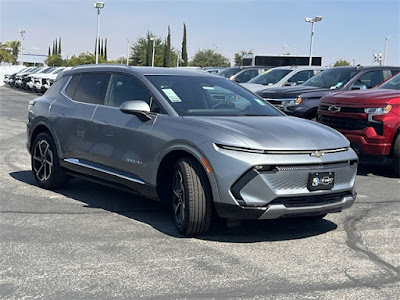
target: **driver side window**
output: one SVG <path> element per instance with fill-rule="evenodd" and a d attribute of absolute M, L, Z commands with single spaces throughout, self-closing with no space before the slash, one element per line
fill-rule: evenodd
<path fill-rule="evenodd" d="M 151 96 L 149 92 L 139 81 L 132 77 L 120 74 L 113 74 L 109 82 L 109 84 L 105 99 L 105 106 L 119 107 L 123 103 L 127 101 L 138 100 L 144 101 L 150 105 L 150 100 Z"/>

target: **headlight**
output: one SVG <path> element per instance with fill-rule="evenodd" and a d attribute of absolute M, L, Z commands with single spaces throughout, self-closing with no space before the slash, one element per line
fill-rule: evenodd
<path fill-rule="evenodd" d="M 367 108 L 364 109 L 365 113 L 370 114 L 384 114 L 389 113 L 392 108 L 392 106 L 390 105 L 386 105 L 385 107 Z"/>
<path fill-rule="evenodd" d="M 302 102 L 302 98 L 301 97 L 297 97 L 297 98 L 293 100 L 285 101 L 284 105 L 287 106 L 294 106 L 298 105 Z"/>

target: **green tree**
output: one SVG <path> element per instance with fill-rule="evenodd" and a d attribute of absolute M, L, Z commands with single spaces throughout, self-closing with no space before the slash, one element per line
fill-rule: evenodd
<path fill-rule="evenodd" d="M 208 67 L 229 67 L 230 65 L 229 59 L 225 57 L 221 54 L 211 49 L 204 49 L 202 50 L 198 50 L 194 56 L 194 57 L 190 64 L 191 66 Z"/>
<path fill-rule="evenodd" d="M 253 53 L 250 51 L 246 51 L 242 50 L 238 53 L 235 53 L 234 56 L 234 62 L 235 66 L 241 66 L 242 64 L 242 59 L 244 54 L 249 54 Z"/>
<path fill-rule="evenodd" d="M 131 48 L 129 61 L 131 65 L 138 66 L 151 66 L 152 58 L 153 41 L 150 39 L 154 36 L 149 30 L 145 37 L 139 37 L 133 44 Z M 160 38 L 155 38 L 155 66 L 163 66 L 163 60 L 164 44 Z"/>
<path fill-rule="evenodd" d="M 49 45 L 48 52 L 48 56 L 52 55 L 51 54 L 50 46 Z"/>
<path fill-rule="evenodd" d="M 171 39 L 170 30 L 170 26 L 168 26 L 168 33 L 166 41 L 164 47 L 164 53 L 163 66 L 166 67 L 171 67 Z"/>
<path fill-rule="evenodd" d="M 55 44 L 55 48 L 53 54 L 58 54 L 58 43 L 56 38 L 54 42 Z"/>
<path fill-rule="evenodd" d="M 10 62 L 14 65 L 17 63 L 19 52 L 21 45 L 20 41 L 16 40 L 11 40 L 13 41 L 7 41 L 4 43 L 5 47 L 5 48 L 9 49 L 9 50 L 12 56 L 12 61 Z"/>
<path fill-rule="evenodd" d="M 350 62 L 347 61 L 343 59 L 339 59 L 339 60 L 335 62 L 334 67 L 339 66 L 350 66 Z"/>
<path fill-rule="evenodd" d="M 58 53 L 60 56 L 62 54 L 61 45 L 61 37 L 59 37 L 58 50 L 57 54 Z"/>
<path fill-rule="evenodd" d="M 104 55 L 103 56 L 106 61 L 107 61 L 107 37 L 105 40 L 104 53 Z"/>
<path fill-rule="evenodd" d="M 186 26 L 184 22 L 183 36 L 182 47 L 182 57 L 181 55 L 182 62 L 181 66 L 187 66 L 188 64 L 187 44 L 186 31 Z"/>
<path fill-rule="evenodd" d="M 94 54 L 89 52 L 82 52 L 77 56 L 73 55 L 66 63 L 67 66 L 72 66 L 88 64 L 95 64 L 96 58 Z M 104 63 L 106 62 L 103 57 L 99 56 L 98 59 L 99 59 L 99 63 Z"/>
<path fill-rule="evenodd" d="M 52 66 L 57 67 L 62 66 L 66 63 L 62 58 L 60 54 L 55 54 L 48 56 L 45 62 L 48 66 Z"/>
<path fill-rule="evenodd" d="M 0 63 L 4 61 L 5 62 L 13 62 L 13 56 L 12 56 L 10 48 L 6 47 L 6 45 L 1 43 L 0 44 Z"/>

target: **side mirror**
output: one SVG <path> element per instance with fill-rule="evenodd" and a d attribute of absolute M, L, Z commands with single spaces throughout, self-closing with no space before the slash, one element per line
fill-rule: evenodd
<path fill-rule="evenodd" d="M 145 121 L 149 120 L 152 118 L 147 114 L 150 112 L 150 108 L 148 104 L 144 101 L 140 100 L 134 100 L 132 101 L 127 101 L 121 104 L 120 108 L 119 106 L 120 111 L 127 114 L 131 114 L 137 116 L 140 120 Z"/>

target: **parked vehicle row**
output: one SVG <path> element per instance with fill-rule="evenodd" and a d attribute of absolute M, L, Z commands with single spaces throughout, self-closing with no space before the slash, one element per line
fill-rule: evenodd
<path fill-rule="evenodd" d="M 273 88 L 262 90 L 257 92 L 261 97 L 283 110 L 286 114 L 298 117 L 310 119 L 315 119 L 320 102 L 321 97 L 330 93 L 348 90 L 352 90 L 369 89 L 375 87 L 392 76 L 400 71 L 399 67 L 378 66 L 366 67 L 359 66 L 353 67 L 339 67 L 331 68 L 321 72 L 313 77 L 309 79 L 300 86 Z"/>
<path fill-rule="evenodd" d="M 49 88 L 54 82 L 58 73 L 66 69 L 65 67 L 30 67 L 19 71 L 12 74 L 6 74 L 4 77 L 4 83 L 8 85 L 20 88 L 37 92 L 42 93 L 46 92 Z"/>

